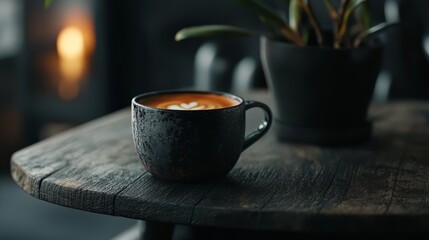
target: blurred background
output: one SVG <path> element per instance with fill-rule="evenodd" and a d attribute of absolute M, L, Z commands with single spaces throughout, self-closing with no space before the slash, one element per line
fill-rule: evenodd
<path fill-rule="evenodd" d="M 174 41 L 175 32 L 185 26 L 208 24 L 228 24 L 264 30 L 255 15 L 229 0 L 205 1 L 190 0 L 178 1 L 55 0 L 46 9 L 42 0 L 0 0 L 0 239 L 109 239 L 133 224 L 132 220 L 89 213 L 57 206 L 34 199 L 22 191 L 10 178 L 9 163 L 11 154 L 19 149 L 70 128 L 98 117 L 128 106 L 132 97 L 140 93 L 163 89 L 195 87 L 205 89 L 215 89 L 234 92 L 265 87 L 265 81 L 259 61 L 259 40 L 250 38 L 222 40 L 218 39 L 193 39 L 178 43 Z M 429 6 L 429 1 L 421 0 L 370 0 L 373 24 L 384 21 L 401 21 L 402 25 L 387 32 L 383 37 L 385 52 L 383 67 L 378 79 L 374 95 L 374 101 L 385 101 L 397 99 L 429 99 L 429 15 L 425 14 Z M 324 8 L 321 1 L 314 1 L 314 7 L 318 13 L 323 25 L 329 25 L 329 17 L 317 8 Z M 281 2 L 272 0 L 272 5 Z"/>

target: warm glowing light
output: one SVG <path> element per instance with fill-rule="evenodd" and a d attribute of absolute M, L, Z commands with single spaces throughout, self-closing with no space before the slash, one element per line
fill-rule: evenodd
<path fill-rule="evenodd" d="M 58 56 L 58 68 L 60 75 L 59 81 L 57 83 L 58 95 L 65 100 L 71 100 L 76 98 L 79 94 L 81 86 L 86 78 L 87 71 L 90 67 L 91 57 L 94 51 L 95 45 L 95 33 L 92 19 L 88 13 L 82 9 L 67 12 L 64 17 L 62 25 L 63 27 L 57 36 L 56 45 Z"/>
<path fill-rule="evenodd" d="M 59 58 L 59 65 L 63 78 L 59 83 L 58 90 L 60 97 L 67 100 L 71 100 L 77 97 L 79 90 L 79 82 L 82 75 L 84 71 L 85 63 L 85 47 L 84 36 L 82 32 L 79 28 L 70 26 L 62 29 L 58 36 L 57 41 L 57 47 Z"/>
<path fill-rule="evenodd" d="M 69 60 L 61 59 L 59 63 L 60 70 L 63 76 L 63 80 L 67 82 L 77 82 L 81 76 L 84 70 L 84 59 L 77 59 Z"/>
<path fill-rule="evenodd" d="M 75 59 L 84 57 L 85 50 L 84 37 L 82 32 L 79 28 L 75 27 L 65 27 L 59 34 L 57 40 L 57 48 L 60 58 L 69 59 Z"/>

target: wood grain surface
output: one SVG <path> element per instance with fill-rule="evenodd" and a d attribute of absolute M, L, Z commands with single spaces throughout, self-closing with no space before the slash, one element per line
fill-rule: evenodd
<path fill-rule="evenodd" d="M 136 156 L 130 129 L 130 110 L 126 109 L 86 124 L 17 152 L 12 158 L 11 169 L 13 178 L 25 191 L 37 198 L 60 205 L 94 212 L 138 219 L 185 224 L 265 230 L 320 231 L 355 231 L 424 230 L 429 228 L 429 102 L 393 102 L 371 105 L 370 116 L 374 124 L 373 139 L 364 145 L 336 148 L 321 148 L 316 146 L 281 143 L 276 140 L 273 133 L 275 129 L 243 153 L 237 164 L 225 178 L 213 182 L 194 184 L 176 183 L 160 181 L 146 172 Z M 266 92 L 258 92 L 244 97 L 271 103 Z M 249 114 L 249 128 L 256 127 L 260 116 L 253 112 Z"/>

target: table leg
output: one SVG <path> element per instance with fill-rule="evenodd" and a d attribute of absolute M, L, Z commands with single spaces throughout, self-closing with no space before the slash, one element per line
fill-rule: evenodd
<path fill-rule="evenodd" d="M 165 223 L 150 221 L 139 221 L 139 226 L 141 230 L 140 233 L 140 239 L 143 240 L 171 240 L 173 236 L 174 228 L 174 224 L 169 223 Z"/>

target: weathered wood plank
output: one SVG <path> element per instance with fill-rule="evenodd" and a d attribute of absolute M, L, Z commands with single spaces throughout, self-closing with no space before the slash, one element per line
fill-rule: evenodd
<path fill-rule="evenodd" d="M 258 216 L 260 210 L 272 197 L 278 186 L 279 182 L 289 177 L 292 173 L 294 168 L 290 162 L 281 162 L 272 157 L 274 153 L 269 150 L 275 141 L 273 137 L 267 136 L 245 152 L 235 167 L 226 178 L 216 184 L 213 188 L 198 204 L 195 208 L 192 218 L 192 224 L 203 225 L 215 225 L 225 227 L 229 227 L 231 222 L 240 222 L 240 225 L 245 225 L 250 228 L 257 228 L 259 223 L 254 220 Z M 263 147 L 268 151 L 261 152 L 259 147 Z"/>
<path fill-rule="evenodd" d="M 265 205 L 263 210 L 279 209 L 286 211 L 292 210 L 301 212 L 316 213 L 321 200 L 331 185 L 338 169 L 339 161 L 339 155 L 334 153 L 336 151 L 325 150 L 323 151 L 316 147 L 306 146 L 294 146 L 291 150 L 288 158 L 296 164 L 296 170 L 292 176 L 284 182 L 279 183 L 279 189 L 270 201 L 270 202 Z M 283 157 L 288 155 L 282 154 Z"/>
<path fill-rule="evenodd" d="M 429 147 L 427 150 L 416 153 L 417 152 L 406 152 L 404 155 L 403 161 L 399 169 L 394 190 L 392 194 L 392 198 L 388 209 L 385 213 L 390 214 L 429 214 L 429 205 L 428 201 L 429 187 Z"/>
<path fill-rule="evenodd" d="M 354 164 L 352 176 L 346 193 L 341 201 L 336 204 L 329 207 L 327 206 L 321 210 L 321 213 L 332 214 L 349 214 L 362 215 L 383 214 L 387 209 L 395 183 L 396 178 L 401 157 L 401 155 L 389 154 L 374 155 L 371 153 L 364 155 L 350 155 L 340 161 L 346 161 Z"/>
<path fill-rule="evenodd" d="M 118 193 L 145 173 L 146 172 L 136 156 L 132 140 L 131 133 L 127 131 L 121 131 L 111 135 L 104 134 L 103 140 L 99 141 L 100 145 L 88 146 L 93 149 L 90 153 L 83 154 L 69 162 L 66 168 L 62 168 L 46 178 L 42 180 L 40 188 L 41 193 L 39 198 L 46 201 L 69 207 L 95 212 L 109 214 L 113 214 L 115 197 Z"/>
<path fill-rule="evenodd" d="M 37 198 L 39 197 L 40 184 L 43 179 L 58 170 L 66 166 L 68 162 L 88 152 L 93 151 L 94 147 L 102 142 L 104 138 L 103 133 L 108 133 L 110 129 L 116 129 L 114 125 L 123 125 L 130 122 L 130 117 L 129 110 L 123 110 L 116 113 L 100 119 L 89 122 L 71 130 L 28 147 L 17 152 L 12 156 L 11 165 L 11 174 L 20 187 L 33 196 Z M 119 131 L 127 131 L 130 129 L 123 129 Z"/>
<path fill-rule="evenodd" d="M 224 178 L 214 182 L 194 184 L 163 182 L 146 173 L 136 156 L 131 135 L 129 109 L 120 112 L 25 149 L 15 154 L 12 161 L 12 175 L 21 187 L 34 196 L 53 203 L 90 211 L 139 219 L 188 224 L 251 229 L 324 231 L 367 230 L 427 229 L 429 225 L 429 103 L 411 102 L 399 102 L 372 106 L 370 115 L 374 122 L 374 136 L 369 143 L 355 147 L 328 148 L 280 143 L 276 140 L 272 131 L 243 153 L 235 168 Z M 270 102 L 267 93 L 248 96 L 244 98 Z M 250 125 L 255 125 L 260 120 L 251 113 L 249 119 Z"/>
<path fill-rule="evenodd" d="M 408 145 L 415 145 L 416 141 L 428 147 L 429 132 L 419 136 L 427 136 L 419 138 L 414 138 L 416 128 L 408 125 L 419 126 L 419 133 L 423 129 L 428 129 L 426 122 L 413 115 L 413 112 L 425 112 L 428 107 L 421 104 L 424 108 L 414 108 L 408 112 L 406 104 L 382 113 L 381 123 L 375 123 L 381 127 L 375 140 L 362 147 L 354 148 L 330 149 L 296 145 L 292 146 L 284 145 L 274 142 L 267 145 L 260 143 L 256 151 L 271 154 L 258 159 L 286 163 L 289 159 L 289 167 L 296 170 L 291 173 L 283 172 L 280 177 L 273 177 L 278 186 L 274 187 L 269 184 L 270 179 L 265 179 L 266 191 L 254 191 L 250 198 L 252 203 L 251 208 L 247 209 L 233 201 L 249 195 L 243 187 L 230 190 L 226 187 L 215 189 L 197 205 L 193 222 L 195 224 L 209 225 L 215 223 L 221 226 L 229 226 L 235 222 L 240 221 L 241 225 L 250 228 L 255 227 L 273 229 L 288 229 L 292 230 L 301 229 L 307 218 L 317 219 L 324 215 L 328 216 L 346 214 L 362 216 L 384 214 L 390 207 L 400 165 L 401 156 Z M 251 186 L 258 186 L 258 181 L 246 176 L 246 174 L 259 173 L 265 171 L 269 174 L 276 175 L 263 167 L 248 168 L 241 177 L 239 171 L 242 166 L 238 165 L 232 175 L 237 174 L 239 179 L 247 183 Z M 219 199 L 212 196 L 219 196 L 222 192 L 231 200 Z M 266 196 L 275 193 L 268 201 L 264 203 Z M 397 135 L 394 130 L 399 123 L 401 124 Z M 282 219 L 280 212 L 285 213 L 286 218 Z M 211 220 L 206 218 L 213 215 L 217 217 Z M 257 211 L 258 206 L 263 206 L 261 211 Z M 249 156 L 245 159 L 251 165 Z M 401 116 L 392 119 L 397 113 Z M 358 216 L 357 221 L 364 223 Z M 236 219 L 230 216 L 241 216 Z M 284 151 L 276 155 L 276 151 Z M 371 221 L 365 222 L 370 225 Z M 273 217 L 277 213 L 277 218 Z"/>
<path fill-rule="evenodd" d="M 158 179 L 149 174 L 146 174 L 131 184 L 123 191 L 116 196 L 115 207 L 115 215 L 138 219 L 142 219 L 156 221 L 170 222 L 184 224 L 189 224 L 194 207 L 200 200 L 212 187 L 214 183 L 209 183 L 193 184 L 166 182 Z"/>

